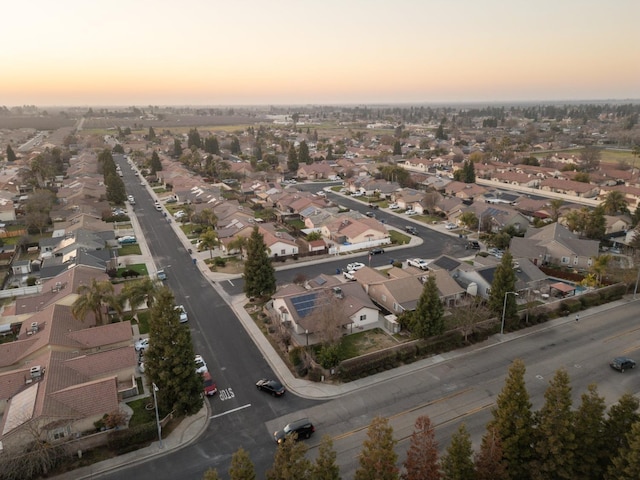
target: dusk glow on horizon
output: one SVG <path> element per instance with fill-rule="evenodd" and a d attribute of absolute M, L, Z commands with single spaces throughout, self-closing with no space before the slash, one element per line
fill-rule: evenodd
<path fill-rule="evenodd" d="M 548 101 L 606 99 L 640 99 L 640 2 L 636 0 L 599 1 L 579 0 L 520 2 L 457 0 L 329 0 L 314 2 L 303 0 L 236 0 L 232 2 L 148 0 L 113 0 L 109 2 L 78 0 L 33 0 L 29 2 L 14 2 L 3 8 L 0 57 L 0 105 L 232 105 Z"/>

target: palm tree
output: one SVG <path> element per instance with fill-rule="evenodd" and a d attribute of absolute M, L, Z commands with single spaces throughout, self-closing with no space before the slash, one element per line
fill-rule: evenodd
<path fill-rule="evenodd" d="M 608 264 L 611 259 L 611 255 L 600 255 L 599 257 L 595 258 L 593 263 L 591 267 L 591 270 L 596 277 L 598 287 L 602 282 L 602 278 L 607 269 Z"/>
<path fill-rule="evenodd" d="M 206 231 L 201 234 L 199 238 L 200 240 L 199 249 L 208 249 L 210 252 L 210 258 L 213 258 L 213 249 L 220 244 L 216 232 L 210 226 Z"/>
<path fill-rule="evenodd" d="M 131 282 L 126 282 L 120 295 L 122 303 L 128 301 L 130 305 L 133 315 L 135 315 L 137 308 L 146 303 L 147 307 L 151 308 L 155 296 L 159 289 L 157 282 L 155 282 L 149 277 L 145 277 L 145 278 Z"/>
<path fill-rule="evenodd" d="M 550 201 L 549 205 L 551 212 L 551 216 L 553 221 L 556 222 L 558 221 L 560 214 L 560 210 L 564 202 L 562 199 L 554 199 Z"/>
<path fill-rule="evenodd" d="M 604 209 L 606 214 L 610 215 L 614 215 L 619 212 L 622 213 L 629 213 L 628 205 L 624 193 L 616 190 L 611 190 L 606 196 L 601 205 Z"/>
<path fill-rule="evenodd" d="M 122 311 L 122 307 L 120 301 L 114 293 L 113 285 L 108 281 L 97 281 L 94 277 L 89 285 L 82 285 L 78 287 L 77 292 L 80 296 L 76 299 L 72 305 L 72 315 L 83 322 L 89 312 L 93 312 L 96 320 L 96 325 L 102 325 L 104 321 L 105 310 L 105 306 L 116 311 L 119 315 Z"/>
<path fill-rule="evenodd" d="M 248 244 L 248 240 L 245 236 L 240 235 L 227 244 L 228 251 L 235 250 L 235 249 L 239 250 L 241 259 L 243 257 L 243 253 Z"/>
<path fill-rule="evenodd" d="M 204 223 L 214 228 L 217 224 L 218 219 L 216 215 L 213 210 L 209 208 L 206 208 L 201 211 L 199 215 L 203 222 Z"/>

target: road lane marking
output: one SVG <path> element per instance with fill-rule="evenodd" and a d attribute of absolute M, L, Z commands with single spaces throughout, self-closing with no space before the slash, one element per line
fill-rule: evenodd
<path fill-rule="evenodd" d="M 639 327 L 621 333 L 607 338 L 603 340 L 603 343 L 607 343 L 616 339 L 620 337 L 625 336 L 633 332 L 640 330 L 640 327 Z"/>
<path fill-rule="evenodd" d="M 233 413 L 240 410 L 247 408 L 251 406 L 251 404 L 247 404 L 245 405 L 216 415 L 211 416 L 210 419 L 214 419 L 228 414 Z"/>
<path fill-rule="evenodd" d="M 228 282 L 231 286 L 235 286 L 231 280 L 230 279 L 226 281 L 228 281 Z"/>

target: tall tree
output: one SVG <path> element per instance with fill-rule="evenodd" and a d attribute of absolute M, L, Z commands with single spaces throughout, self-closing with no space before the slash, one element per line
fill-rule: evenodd
<path fill-rule="evenodd" d="M 270 470 L 266 471 L 266 480 L 304 480 L 310 478 L 312 466 L 310 461 L 304 457 L 308 447 L 302 442 L 297 442 L 295 438 L 291 437 L 286 441 L 279 444 L 274 457 L 274 462 Z"/>
<path fill-rule="evenodd" d="M 557 222 L 561 212 L 561 208 L 564 203 L 564 200 L 560 199 L 553 199 L 549 202 L 549 206 L 551 213 L 551 219 L 555 222 Z"/>
<path fill-rule="evenodd" d="M 605 197 L 601 204 L 604 210 L 604 213 L 608 215 L 615 215 L 618 213 L 629 213 L 629 205 L 623 192 L 616 190 L 611 190 Z"/>
<path fill-rule="evenodd" d="M 240 144 L 238 137 L 234 136 L 233 136 L 231 140 L 230 148 L 230 152 L 235 155 L 241 154 L 242 152 Z"/>
<path fill-rule="evenodd" d="M 474 465 L 472 459 L 473 451 L 470 436 L 463 423 L 452 437 L 451 442 L 445 454 L 442 459 L 442 471 L 444 480 L 462 480 L 473 479 L 475 475 Z"/>
<path fill-rule="evenodd" d="M 607 446 L 605 435 L 605 419 L 604 415 L 606 410 L 605 399 L 599 395 L 595 383 L 587 386 L 587 392 L 582 394 L 581 403 L 574 415 L 574 426 L 576 441 L 576 448 L 574 458 L 574 473 L 576 477 L 585 480 L 600 480 L 604 472 L 602 467 L 605 463 Z"/>
<path fill-rule="evenodd" d="M 148 132 L 147 139 L 151 141 L 152 141 L 156 139 L 156 135 L 154 130 L 152 126 L 150 126 Z"/>
<path fill-rule="evenodd" d="M 233 251 L 238 250 L 241 258 L 243 257 L 243 254 L 248 244 L 248 238 L 241 235 L 237 235 L 234 239 L 227 244 L 228 251 Z"/>
<path fill-rule="evenodd" d="M 152 174 L 155 175 L 158 171 L 162 171 L 162 164 L 159 157 L 158 153 L 154 150 L 153 150 L 150 162 L 150 169 Z"/>
<path fill-rule="evenodd" d="M 475 480 L 508 480 L 509 476 L 507 472 L 506 464 L 503 459 L 503 455 L 502 442 L 499 435 L 496 430 L 495 426 L 490 425 L 482 439 L 479 452 L 475 456 L 474 462 L 475 468 Z"/>
<path fill-rule="evenodd" d="M 640 478 L 640 422 L 635 422 L 631 427 L 630 431 L 627 435 L 627 441 L 628 445 L 623 448 L 619 451 L 617 456 L 613 459 L 606 476 L 606 480 L 636 480 Z"/>
<path fill-rule="evenodd" d="M 310 480 L 340 480 L 340 473 L 338 465 L 336 463 L 337 454 L 333 447 L 333 441 L 329 435 L 324 435 L 321 440 L 318 456 L 312 466 Z"/>
<path fill-rule="evenodd" d="M 197 374 L 194 360 L 195 356 L 191 339 L 190 330 L 179 322 L 179 312 L 175 309 L 174 296 L 168 288 L 163 288 L 159 292 L 151 310 L 149 332 L 149 347 L 145 354 L 145 373 L 150 383 L 156 385 L 158 389 L 157 396 L 158 406 L 161 411 L 167 413 L 174 410 L 178 415 L 190 415 L 199 411 L 203 403 L 202 395 L 203 383 L 202 378 Z"/>
<path fill-rule="evenodd" d="M 603 466 L 605 470 L 609 467 L 611 460 L 629 447 L 627 435 L 631 430 L 631 426 L 640 420 L 640 416 L 638 412 L 640 401 L 629 393 L 625 393 L 620 398 L 617 404 L 612 405 L 609 409 L 607 418 L 605 421 L 605 437 L 607 457 Z"/>
<path fill-rule="evenodd" d="M 13 162 L 17 160 L 17 157 L 11 146 L 12 145 L 7 145 L 6 150 L 6 157 L 8 162 Z"/>
<path fill-rule="evenodd" d="M 183 148 L 181 142 L 177 137 L 176 139 L 174 139 L 173 153 L 173 157 L 175 158 L 179 158 L 182 156 L 183 152 Z"/>
<path fill-rule="evenodd" d="M 590 172 L 598 170 L 600 163 L 601 155 L 601 151 L 598 147 L 592 146 L 587 146 L 581 151 L 580 156 L 580 169 L 587 172 Z"/>
<path fill-rule="evenodd" d="M 120 312 L 120 303 L 117 297 L 114 293 L 113 285 L 108 281 L 98 281 L 94 278 L 92 278 L 89 285 L 80 285 L 77 289 L 78 296 L 71 307 L 72 315 L 77 319 L 83 322 L 89 312 L 94 314 L 97 325 L 103 325 L 106 311 L 108 307 Z"/>
<path fill-rule="evenodd" d="M 240 447 L 233 455 L 229 472 L 230 480 L 255 480 L 256 476 L 255 469 L 247 451 Z"/>
<path fill-rule="evenodd" d="M 158 291 L 158 284 L 149 277 L 145 277 L 142 279 L 136 280 L 125 283 L 120 294 L 122 300 L 121 304 L 128 300 L 133 316 L 139 307 L 145 304 L 150 308 L 152 306 L 154 296 Z"/>
<path fill-rule="evenodd" d="M 220 478 L 218 473 L 216 469 L 212 468 L 208 468 L 210 469 L 206 470 L 203 476 L 203 480 L 219 480 Z"/>
<path fill-rule="evenodd" d="M 373 419 L 368 428 L 367 437 L 363 444 L 363 448 L 359 457 L 359 466 L 356 470 L 354 480 L 398 480 L 397 454 L 395 452 L 396 441 L 393 438 L 393 430 L 386 418 L 378 416 Z"/>
<path fill-rule="evenodd" d="M 399 140 L 395 140 L 393 147 L 393 153 L 391 153 L 395 156 L 402 155 L 402 153 L 401 144 Z"/>
<path fill-rule="evenodd" d="M 534 441 L 534 428 L 532 408 L 524 377 L 526 370 L 524 362 L 517 358 L 511 365 L 503 388 L 496 401 L 496 407 L 493 411 L 493 419 L 489 426 L 495 429 L 502 442 L 503 456 L 510 480 L 526 480 L 530 478 L 531 468 L 531 462 L 533 458 L 532 446 Z"/>
<path fill-rule="evenodd" d="M 196 128 L 192 128 L 188 133 L 188 136 L 187 147 L 190 148 L 194 146 L 197 148 L 201 148 L 202 144 L 201 136 Z"/>
<path fill-rule="evenodd" d="M 210 135 L 205 139 L 204 144 L 204 149 L 206 153 L 214 154 L 219 156 L 220 152 L 219 143 L 217 137 L 214 135 Z"/>
<path fill-rule="evenodd" d="M 200 235 L 199 239 L 200 243 L 199 248 L 202 250 L 209 250 L 211 260 L 213 257 L 213 249 L 220 244 L 217 234 L 213 228 L 209 227 Z"/>
<path fill-rule="evenodd" d="M 267 248 L 264 242 L 263 236 L 259 231 L 257 225 L 253 230 L 247 244 L 247 257 L 244 268 L 244 277 L 245 283 L 244 290 L 248 297 L 261 297 L 270 295 L 274 293 L 276 288 L 275 271 L 267 252 Z"/>
<path fill-rule="evenodd" d="M 537 458 L 535 464 L 535 478 L 543 480 L 565 479 L 570 480 L 574 479 L 574 457 L 576 446 L 576 439 L 574 430 L 570 380 L 567 371 L 560 368 L 555 374 L 545 392 L 545 402 L 541 409 L 536 415 L 537 424 L 535 448 Z"/>
<path fill-rule="evenodd" d="M 410 444 L 407 453 L 407 457 L 403 465 L 405 470 L 401 477 L 404 480 L 438 480 L 441 478 L 440 467 L 438 459 L 438 444 L 435 438 L 435 431 L 429 417 L 425 415 L 417 418 L 414 426 L 414 430 L 410 440 Z"/>
<path fill-rule="evenodd" d="M 489 309 L 500 318 L 505 311 L 505 321 L 516 316 L 517 310 L 516 296 L 512 294 L 507 294 L 507 292 L 515 292 L 516 276 L 513 266 L 513 257 L 508 249 L 503 255 L 501 262 L 497 267 L 495 271 L 489 298 Z M 505 306 L 505 295 L 506 297 L 506 309 Z"/>
<path fill-rule="evenodd" d="M 606 231 L 606 221 L 603 207 L 600 205 L 591 211 L 586 217 L 586 221 L 583 234 L 586 237 L 593 240 L 600 240 L 604 238 Z"/>
<path fill-rule="evenodd" d="M 295 146 L 291 145 L 288 151 L 287 164 L 287 168 L 289 172 L 297 172 L 299 165 L 298 156 L 296 151 Z"/>
<path fill-rule="evenodd" d="M 310 155 L 309 150 L 309 148 L 307 144 L 305 140 L 301 141 L 298 150 L 298 163 L 313 164 L 313 159 Z"/>
<path fill-rule="evenodd" d="M 444 332 L 444 308 L 439 297 L 439 293 L 435 278 L 435 275 L 427 275 L 427 280 L 424 285 L 422 293 L 418 300 L 416 308 L 411 314 L 410 321 L 410 329 L 415 336 L 422 338 L 427 338 L 439 335 Z"/>

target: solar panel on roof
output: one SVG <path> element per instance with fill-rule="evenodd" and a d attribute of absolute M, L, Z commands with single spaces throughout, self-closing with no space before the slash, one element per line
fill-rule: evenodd
<path fill-rule="evenodd" d="M 318 293 L 310 293 L 296 297 L 291 299 L 291 302 L 297 312 L 299 317 L 304 317 L 312 311 L 315 306 L 315 301 Z"/>
<path fill-rule="evenodd" d="M 321 286 L 322 285 L 326 283 L 326 279 L 320 276 L 317 276 L 313 281 L 317 283 L 317 284 Z"/>

